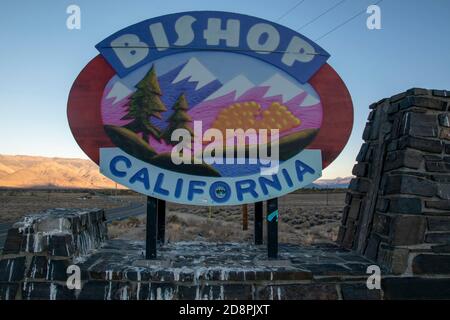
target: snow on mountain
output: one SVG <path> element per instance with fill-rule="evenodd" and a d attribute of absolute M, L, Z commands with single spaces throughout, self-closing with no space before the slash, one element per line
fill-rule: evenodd
<path fill-rule="evenodd" d="M 190 82 L 198 82 L 194 90 L 197 90 L 217 79 L 208 69 L 195 58 L 190 58 L 178 74 L 176 78 L 171 82 L 174 84 L 186 79 Z"/>
<path fill-rule="evenodd" d="M 223 96 L 232 92 L 234 92 L 234 99 L 238 98 L 244 93 L 255 86 L 248 78 L 243 75 L 239 75 L 226 83 L 216 91 L 205 99 L 205 101 L 214 99 Z"/>
<path fill-rule="evenodd" d="M 266 93 L 264 97 L 270 97 L 278 95 L 282 95 L 282 100 L 285 101 L 291 100 L 294 97 L 305 91 L 301 88 L 277 73 L 259 85 L 260 86 L 266 86 L 270 88 Z"/>
<path fill-rule="evenodd" d="M 309 94 L 302 102 L 300 105 L 300 107 L 307 107 L 315 105 L 319 103 L 320 101 L 316 98 L 313 96 Z"/>
<path fill-rule="evenodd" d="M 106 97 L 106 99 L 114 99 L 113 104 L 125 98 L 134 92 L 131 90 L 126 86 L 118 80 L 113 85 L 111 89 L 108 93 Z"/>

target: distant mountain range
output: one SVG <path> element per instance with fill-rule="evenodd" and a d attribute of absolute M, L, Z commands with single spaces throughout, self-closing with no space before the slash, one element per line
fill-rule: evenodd
<path fill-rule="evenodd" d="M 100 174 L 98 166 L 90 160 L 67 158 L 55 158 L 36 156 L 27 156 L 19 155 L 15 156 L 7 155 L 0 155 L 0 187 L 23 188 L 75 188 L 92 189 L 115 188 L 116 183 Z M 318 180 L 308 187 L 321 188 L 347 188 L 352 177 L 329 179 Z M 118 185 L 119 189 L 125 187 Z"/>
<path fill-rule="evenodd" d="M 334 179 L 319 179 L 307 187 L 309 188 L 327 189 L 326 188 L 332 189 L 343 188 L 348 188 L 348 187 L 353 176 L 348 176 L 350 177 L 343 177 L 345 178 L 338 177 Z"/>
<path fill-rule="evenodd" d="M 115 188 L 115 182 L 114 182 L 100 174 L 98 166 L 90 160 L 63 158 L 53 158 L 37 156 L 24 156 L 20 155 L 16 156 L 4 155 L 0 155 L 0 187 L 29 188 L 77 188 L 90 189 Z"/>

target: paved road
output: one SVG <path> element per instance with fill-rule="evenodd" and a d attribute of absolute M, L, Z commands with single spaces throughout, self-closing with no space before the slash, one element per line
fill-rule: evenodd
<path fill-rule="evenodd" d="M 110 209 L 106 210 L 106 214 L 107 222 L 109 223 L 115 220 L 123 220 L 132 216 L 140 215 L 145 213 L 145 205 L 141 203 L 132 203 L 124 207 Z M 9 229 L 12 225 L 12 223 L 0 223 L 0 249 L 2 249 L 5 240 Z"/>

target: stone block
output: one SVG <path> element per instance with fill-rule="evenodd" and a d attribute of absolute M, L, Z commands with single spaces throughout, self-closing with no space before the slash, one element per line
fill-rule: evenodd
<path fill-rule="evenodd" d="M 425 207 L 428 208 L 440 210 L 450 210 L 450 200 L 438 200 L 436 201 L 425 201 Z"/>
<path fill-rule="evenodd" d="M 350 183 L 349 188 L 351 190 L 362 193 L 367 193 L 370 188 L 370 182 L 368 179 L 360 178 L 353 178 Z"/>
<path fill-rule="evenodd" d="M 377 260 L 380 265 L 385 268 L 391 273 L 397 275 L 403 274 L 406 270 L 408 266 L 409 253 L 410 253 L 408 249 L 404 248 L 395 248 L 397 247 L 381 244 L 378 255 Z"/>
<path fill-rule="evenodd" d="M 369 144 L 368 143 L 364 143 L 361 147 L 359 152 L 356 158 L 356 161 L 361 162 L 366 160 L 366 156 L 369 148 Z"/>
<path fill-rule="evenodd" d="M 136 285 L 136 299 L 141 300 L 168 300 L 177 299 L 184 300 L 188 299 L 189 292 L 188 294 L 189 289 L 185 288 L 181 288 L 181 297 L 179 291 L 182 286 L 176 286 L 171 283 L 159 283 L 152 282 L 148 283 L 141 283 L 141 286 Z M 195 296 L 191 299 L 195 299 Z M 181 298 L 185 296 L 187 298 Z"/>
<path fill-rule="evenodd" d="M 370 123 L 367 123 L 363 132 L 363 136 L 362 137 L 364 141 L 368 141 L 371 140 L 371 136 L 372 126 Z"/>
<path fill-rule="evenodd" d="M 367 245 L 364 252 L 364 256 L 373 261 L 375 261 L 377 257 L 381 240 L 380 236 L 376 234 L 372 233 L 369 238 L 367 242 Z"/>
<path fill-rule="evenodd" d="M 45 256 L 33 256 L 30 263 L 30 267 L 28 269 L 27 274 L 26 276 L 30 279 L 34 280 L 35 279 L 45 279 L 47 275 L 48 265 L 49 262 L 47 257 Z"/>
<path fill-rule="evenodd" d="M 400 149 L 411 148 L 427 152 L 436 153 L 441 153 L 443 149 L 443 144 L 441 141 L 437 140 L 420 138 L 411 136 L 406 136 L 400 139 L 399 138 L 398 147 Z"/>
<path fill-rule="evenodd" d="M 410 96 L 400 101 L 400 109 L 402 110 L 407 109 L 413 107 L 417 107 L 424 108 L 432 110 L 445 110 L 446 106 L 446 103 L 438 99 L 431 97 L 426 97 Z"/>
<path fill-rule="evenodd" d="M 339 225 L 339 229 L 336 241 L 339 244 L 341 244 L 343 241 L 346 230 L 345 226 L 341 225 L 340 227 Z M 343 223 L 345 223 L 344 221 Z"/>
<path fill-rule="evenodd" d="M 46 279 L 50 281 L 61 281 L 65 282 L 66 281 L 68 276 L 67 272 L 67 268 L 72 264 L 71 260 L 50 259 L 48 265 L 47 264 L 48 271 L 47 269 Z"/>
<path fill-rule="evenodd" d="M 366 283 L 345 283 L 341 285 L 341 292 L 343 300 L 381 300 L 381 290 L 377 289 L 368 289 Z"/>
<path fill-rule="evenodd" d="M 48 254 L 52 256 L 57 256 L 68 257 L 74 255 L 75 249 L 73 243 L 73 236 L 69 234 L 56 234 L 48 237 Z"/>
<path fill-rule="evenodd" d="M 402 92 L 402 93 L 397 94 L 393 96 L 391 96 L 391 98 L 389 100 L 391 104 L 391 105 L 396 102 L 406 97 L 406 92 Z"/>
<path fill-rule="evenodd" d="M 391 300 L 401 300 L 412 299 L 416 300 L 433 299 L 450 299 L 450 279 L 436 279 L 413 277 L 381 277 L 381 284 L 384 295 L 384 299 Z"/>
<path fill-rule="evenodd" d="M 386 183 L 384 190 L 385 190 L 385 194 L 406 194 L 417 195 L 427 197 L 431 197 L 435 195 L 437 191 L 436 185 L 432 182 L 426 179 L 419 177 L 408 175 L 392 175 L 387 178 L 385 183 Z"/>
<path fill-rule="evenodd" d="M 438 127 L 437 116 L 435 115 L 418 113 L 416 112 L 408 112 L 404 114 L 402 126 L 401 130 L 402 134 L 412 135 L 416 137 L 437 137 L 439 132 Z"/>
<path fill-rule="evenodd" d="M 442 199 L 449 200 L 450 200 L 450 184 L 448 183 L 438 183 L 437 186 L 437 196 Z"/>
<path fill-rule="evenodd" d="M 447 113 L 442 113 L 444 114 L 439 114 L 438 117 L 439 125 L 443 127 L 450 127 L 450 123 L 449 114 Z"/>
<path fill-rule="evenodd" d="M 417 96 L 424 95 L 429 95 L 430 93 L 431 92 L 427 89 L 421 88 L 411 88 L 406 91 L 407 96 L 408 95 L 413 95 Z"/>
<path fill-rule="evenodd" d="M 114 295 L 115 296 L 118 289 L 118 283 L 111 281 L 89 281 L 86 283 L 84 283 L 79 294 L 78 299 L 81 300 L 113 300 Z"/>
<path fill-rule="evenodd" d="M 432 90 L 432 92 L 433 96 L 442 97 L 448 97 L 450 96 L 450 92 L 445 90 Z"/>
<path fill-rule="evenodd" d="M 13 282 L 20 281 L 24 278 L 25 268 L 25 256 L 22 257 L 10 258 L 0 260 L 0 282 Z"/>
<path fill-rule="evenodd" d="M 71 300 L 75 299 L 75 290 L 68 290 L 67 286 L 55 283 L 45 282 L 27 282 L 21 287 L 22 295 L 22 299 L 31 300 Z M 101 297 L 96 299 L 103 299 Z"/>
<path fill-rule="evenodd" d="M 352 248 L 352 246 L 354 239 L 356 227 L 356 226 L 353 220 L 347 219 L 347 223 L 345 233 L 343 238 L 342 245 L 343 247 L 348 249 Z"/>
<path fill-rule="evenodd" d="M 404 168 L 419 169 L 423 161 L 423 156 L 419 151 L 412 150 L 406 149 L 408 150 L 403 150 L 391 152 L 387 153 L 386 159 L 384 163 L 384 171 L 389 171 L 391 170 L 406 167 Z"/>
<path fill-rule="evenodd" d="M 439 174 L 432 174 L 431 177 L 432 180 L 441 183 L 450 183 L 450 177 L 449 175 Z"/>
<path fill-rule="evenodd" d="M 18 254 L 21 250 L 23 238 L 22 239 L 22 234 L 20 233 L 18 228 L 10 228 L 8 231 L 6 239 L 2 250 L 3 254 Z"/>
<path fill-rule="evenodd" d="M 439 138 L 441 139 L 448 140 L 446 141 L 450 140 L 450 128 L 442 128 L 440 131 Z"/>
<path fill-rule="evenodd" d="M 449 231 L 450 233 L 450 217 L 429 217 L 428 219 L 427 217 L 428 226 L 428 230 L 431 231 Z"/>
<path fill-rule="evenodd" d="M 425 164 L 425 169 L 429 172 L 435 172 L 446 173 L 450 173 L 450 163 L 442 161 L 426 161 Z"/>
<path fill-rule="evenodd" d="M 392 212 L 396 213 L 415 214 L 421 214 L 422 212 L 422 202 L 420 198 L 395 197 L 390 199 L 389 207 L 389 211 Z"/>
<path fill-rule="evenodd" d="M 347 192 L 345 198 L 345 204 L 349 205 L 351 203 L 352 199 L 352 194 L 349 192 Z"/>
<path fill-rule="evenodd" d="M 16 283 L 0 283 L 0 300 L 4 301 L 7 300 L 15 300 L 17 293 L 19 290 L 19 288 L 20 284 Z"/>
<path fill-rule="evenodd" d="M 443 244 L 441 245 L 435 245 L 431 246 L 431 248 L 434 253 L 450 253 L 450 244 Z"/>
<path fill-rule="evenodd" d="M 224 295 L 224 299 L 227 300 L 252 300 L 253 298 L 253 293 L 252 286 L 247 284 L 224 284 L 223 287 Z"/>
<path fill-rule="evenodd" d="M 450 255 L 428 254 L 420 254 L 413 258 L 412 265 L 412 270 L 414 274 L 423 275 L 434 275 L 441 274 L 450 275 Z"/>
<path fill-rule="evenodd" d="M 270 286 L 260 287 L 256 288 L 257 296 L 257 300 L 338 300 L 338 295 L 336 287 L 334 284 L 289 284 L 291 285 L 275 286 Z"/>
<path fill-rule="evenodd" d="M 361 209 L 361 207 L 362 201 L 358 199 L 355 199 L 352 203 L 349 209 L 348 216 L 347 218 L 351 219 L 355 221 L 358 219 Z"/>
<path fill-rule="evenodd" d="M 383 198 L 382 197 L 378 197 L 376 205 L 376 210 L 380 212 L 387 212 L 387 211 L 389 207 L 389 199 Z"/>
<path fill-rule="evenodd" d="M 388 236 L 389 234 L 390 228 L 390 224 L 392 219 L 391 216 L 378 213 L 376 213 L 375 212 L 372 226 L 372 230 L 376 233 L 383 236 Z"/>
<path fill-rule="evenodd" d="M 368 173 L 368 171 L 369 165 L 366 163 L 358 163 L 353 167 L 352 174 L 359 177 L 366 177 Z"/>
<path fill-rule="evenodd" d="M 438 232 L 434 233 L 427 233 L 425 238 L 425 242 L 430 243 L 439 243 L 450 244 L 450 232 Z"/>
<path fill-rule="evenodd" d="M 424 235 L 426 230 L 427 224 L 426 218 L 422 216 L 396 215 L 393 219 L 391 223 L 390 232 L 390 243 L 393 245 L 414 245 L 422 243 L 424 239 Z"/>

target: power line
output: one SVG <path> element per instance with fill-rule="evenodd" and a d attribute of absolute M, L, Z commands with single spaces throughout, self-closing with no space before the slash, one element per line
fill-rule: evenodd
<path fill-rule="evenodd" d="M 277 22 L 284 18 L 286 16 L 295 9 L 302 4 L 305 0 L 301 0 L 299 1 L 291 8 L 284 13 L 277 19 L 275 21 Z"/>
<path fill-rule="evenodd" d="M 356 18 L 362 14 L 365 13 L 367 9 L 364 9 L 362 10 L 353 16 L 343 22 L 322 35 L 314 40 L 314 41 L 318 41 L 322 39 L 331 33 L 335 31 L 343 26 Z M 380 0 L 373 5 L 377 5 L 383 1 L 384 0 Z"/>
<path fill-rule="evenodd" d="M 341 0 L 341 1 L 329 8 L 319 15 L 303 25 L 299 27 L 296 31 L 299 31 L 304 28 L 313 23 L 319 19 L 323 16 L 331 11 L 337 7 L 345 2 L 347 0 Z"/>

